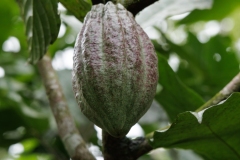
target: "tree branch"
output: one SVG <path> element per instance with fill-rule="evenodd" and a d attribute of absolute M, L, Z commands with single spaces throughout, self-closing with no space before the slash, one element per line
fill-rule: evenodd
<path fill-rule="evenodd" d="M 240 90 L 240 73 L 238 73 L 225 87 L 212 98 L 199 108 L 195 111 L 200 111 L 213 105 L 215 105 L 222 101 L 223 100 L 224 100 L 232 94 L 232 93 Z"/>
<path fill-rule="evenodd" d="M 153 149 L 148 142 L 147 138 L 139 137 L 133 140 L 129 139 L 126 137 L 121 138 L 117 138 L 113 137 L 106 132 L 104 131 L 102 132 L 103 140 L 102 138 L 103 144 L 103 151 L 104 159 L 107 160 L 135 160 L 141 156 L 147 153 Z"/>
<path fill-rule="evenodd" d="M 46 55 L 38 62 L 37 66 L 43 81 L 53 114 L 55 118 L 58 128 L 59 134 L 65 147 L 71 158 L 71 159 L 76 160 L 93 160 L 95 159 L 91 153 L 88 150 L 83 140 L 76 127 L 68 109 L 68 107 L 64 96 L 59 82 L 54 69 L 53 68 L 51 63 L 51 59 L 47 56 Z"/>

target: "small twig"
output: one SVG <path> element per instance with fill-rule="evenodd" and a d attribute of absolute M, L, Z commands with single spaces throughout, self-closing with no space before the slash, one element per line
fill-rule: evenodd
<path fill-rule="evenodd" d="M 222 101 L 223 100 L 224 100 L 232 94 L 232 93 L 240 90 L 240 73 L 238 73 L 225 87 L 212 98 L 199 108 L 196 110 L 197 112 L 209 107 L 213 105 L 215 105 Z"/>
<path fill-rule="evenodd" d="M 43 81 L 53 114 L 55 118 L 58 128 L 59 134 L 65 147 L 71 158 L 71 159 L 76 160 L 93 160 L 95 159 L 91 153 L 88 150 L 80 134 L 79 133 L 71 116 L 64 96 L 59 82 L 54 69 L 53 68 L 51 63 L 51 59 L 47 56 L 45 56 L 38 62 L 37 66 Z"/>
<path fill-rule="evenodd" d="M 139 137 L 133 140 L 129 139 L 126 137 L 121 138 L 117 138 L 113 137 L 106 132 L 104 130 L 102 134 L 103 138 L 103 151 L 104 159 L 107 160 L 135 160 L 141 156 L 147 153 L 153 149 L 148 142 L 148 140 L 147 139 L 143 137 Z"/>

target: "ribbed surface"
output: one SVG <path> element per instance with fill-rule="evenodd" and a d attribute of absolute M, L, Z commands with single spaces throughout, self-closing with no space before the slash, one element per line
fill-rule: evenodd
<path fill-rule="evenodd" d="M 158 77 L 157 64 L 157 58 L 152 44 L 148 37 L 139 25 L 135 21 L 131 13 L 125 10 L 123 6 L 119 4 L 115 5 L 109 2 L 105 5 L 101 4 L 93 6 L 91 11 L 86 16 L 83 27 L 77 38 L 74 54 L 73 79 L 73 86 L 78 103 L 82 111 L 90 120 L 113 136 L 118 137 L 124 136 L 130 129 L 142 116 L 149 108 L 155 94 Z"/>

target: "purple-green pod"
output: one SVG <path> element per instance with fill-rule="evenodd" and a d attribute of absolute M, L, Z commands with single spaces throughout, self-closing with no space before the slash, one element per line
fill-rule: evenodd
<path fill-rule="evenodd" d="M 149 108 L 153 100 L 156 90 L 158 79 L 158 62 L 154 47 L 149 38 L 140 26 L 136 22 L 132 14 L 125 9 L 121 4 L 114 5 L 111 1 L 104 5 L 102 4 L 94 5 L 89 13 L 86 15 L 82 29 L 77 37 L 74 51 L 73 66 L 73 89 L 79 106 L 84 115 L 91 121 L 114 137 L 121 137 L 127 134 L 132 126 L 137 123 L 140 118 L 144 115 Z"/>

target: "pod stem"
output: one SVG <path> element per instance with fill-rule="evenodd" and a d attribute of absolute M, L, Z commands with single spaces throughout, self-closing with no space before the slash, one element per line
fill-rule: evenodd
<path fill-rule="evenodd" d="M 153 149 L 150 145 L 147 139 L 143 137 L 139 137 L 133 140 L 126 137 L 118 138 L 116 138 L 104 131 L 102 131 L 103 150 L 104 160 L 135 160 L 141 156 L 147 153 Z"/>
<path fill-rule="evenodd" d="M 112 1 L 114 3 L 120 3 L 129 11 L 134 15 L 132 16 L 134 16 L 142 10 L 148 6 L 154 3 L 155 2 L 159 1 L 157 0 L 92 0 L 92 4 L 95 5 L 101 3 L 105 4 L 106 3 L 109 1 Z"/>
<path fill-rule="evenodd" d="M 91 153 L 88 150 L 72 118 L 69 110 L 62 90 L 56 74 L 54 69 L 53 68 L 51 62 L 51 60 L 46 54 L 38 63 L 37 65 L 44 84 L 45 88 L 50 104 L 51 109 L 56 121 L 58 127 L 58 131 L 61 139 L 66 149 L 72 160 L 93 160 L 95 159 Z"/>

